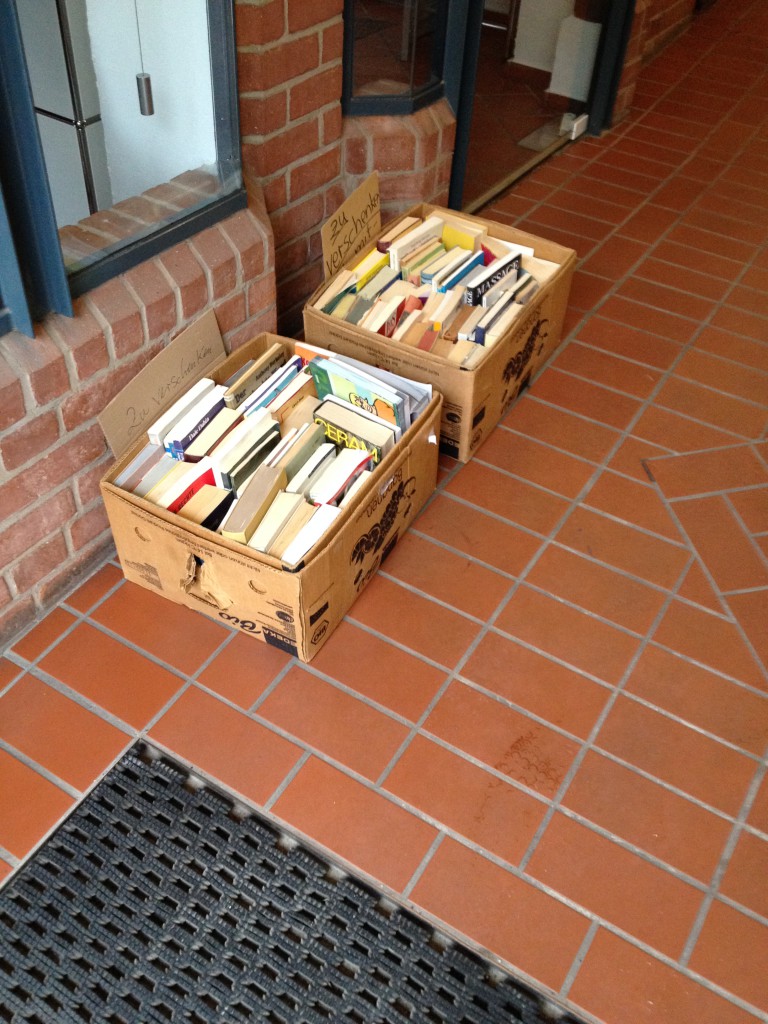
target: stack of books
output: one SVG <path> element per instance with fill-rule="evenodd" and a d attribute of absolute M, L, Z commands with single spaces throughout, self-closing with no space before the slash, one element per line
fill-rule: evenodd
<path fill-rule="evenodd" d="M 218 384 L 206 377 L 192 387 L 149 427 L 144 445 L 113 483 L 197 525 L 276 558 L 289 568 L 298 568 L 376 468 L 430 403 L 432 388 L 299 341 L 291 358 L 278 342 L 256 360 L 249 360 L 228 380 Z"/>
<path fill-rule="evenodd" d="M 351 267 L 339 273 L 313 302 L 313 309 L 423 351 L 428 351 L 457 364 L 471 368 L 507 331 L 540 285 L 534 270 L 546 263 L 534 257 L 534 249 L 510 243 L 491 236 L 485 227 L 448 213 L 435 213 L 425 217 L 407 216 L 378 239 L 376 247 Z"/>

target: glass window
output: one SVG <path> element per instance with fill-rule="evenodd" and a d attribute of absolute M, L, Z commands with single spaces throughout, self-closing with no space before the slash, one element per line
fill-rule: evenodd
<path fill-rule="evenodd" d="M 442 96 L 447 0 L 345 0 L 344 106 L 349 114 L 408 113 Z"/>
<path fill-rule="evenodd" d="M 246 204 L 240 169 L 232 0 L 16 0 L 24 53 L 64 265 L 72 294 L 79 294 Z"/>

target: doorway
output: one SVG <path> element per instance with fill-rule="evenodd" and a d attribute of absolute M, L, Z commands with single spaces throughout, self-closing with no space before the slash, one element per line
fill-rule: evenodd
<path fill-rule="evenodd" d="M 635 0 L 533 0 L 485 0 L 474 37 L 466 36 L 473 53 L 465 53 L 457 131 L 457 147 L 451 191 L 451 206 L 473 213 L 543 161 L 586 131 L 597 134 L 610 124 L 610 114 L 624 55 Z"/>

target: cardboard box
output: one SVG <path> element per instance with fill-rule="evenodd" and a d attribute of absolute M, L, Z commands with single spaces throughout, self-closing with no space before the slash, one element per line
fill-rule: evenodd
<path fill-rule="evenodd" d="M 442 451 L 464 462 L 468 461 L 501 418 L 524 386 L 530 383 L 559 346 L 576 257 L 573 250 L 492 221 L 422 203 L 403 215 L 427 216 L 441 213 L 486 227 L 491 236 L 534 249 L 533 274 L 537 277 L 535 260 L 547 261 L 547 266 L 540 288 L 504 337 L 492 346 L 473 369 L 463 368 L 429 352 L 424 352 L 320 312 L 312 306 L 327 285 L 327 281 L 313 294 L 304 310 L 304 333 L 307 341 L 434 386 L 443 396 L 440 446 Z M 376 245 L 372 243 L 348 261 L 348 266 L 357 262 Z"/>
<path fill-rule="evenodd" d="M 277 341 L 292 351 L 291 340 L 264 333 L 226 359 L 214 313 L 207 314 L 154 359 L 108 407 L 100 422 L 118 458 L 100 485 L 125 578 L 172 600 L 308 661 L 318 652 L 436 487 L 441 396 L 435 395 L 427 409 L 383 461 L 296 572 L 283 568 L 278 560 L 208 531 L 115 486 L 112 481 L 141 447 L 146 426 L 202 375 L 222 382 L 242 364 Z"/>

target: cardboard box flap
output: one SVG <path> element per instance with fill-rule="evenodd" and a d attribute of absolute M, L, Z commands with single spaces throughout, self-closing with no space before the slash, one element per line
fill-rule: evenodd
<path fill-rule="evenodd" d="M 227 355 L 214 311 L 210 310 L 181 333 L 129 382 L 107 406 L 99 417 L 99 422 L 113 454 L 119 458 L 173 402 L 204 376 L 210 375 Z"/>

